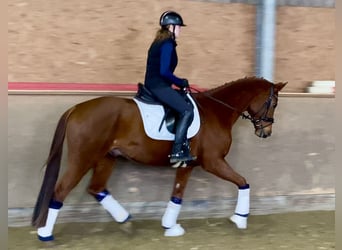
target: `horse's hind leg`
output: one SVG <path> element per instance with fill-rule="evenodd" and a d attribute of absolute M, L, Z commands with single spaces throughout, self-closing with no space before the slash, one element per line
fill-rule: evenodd
<path fill-rule="evenodd" d="M 38 237 L 41 241 L 50 241 L 54 239 L 53 234 L 53 229 L 58 216 L 58 214 L 63 205 L 63 202 L 69 193 L 79 182 L 89 169 L 86 164 L 82 165 L 83 164 L 75 164 L 69 159 L 69 165 L 62 177 L 58 182 L 54 191 L 54 195 L 50 202 L 47 217 L 46 222 L 44 227 L 39 227 L 37 231 Z M 83 168 L 79 166 L 85 167 Z"/>
<path fill-rule="evenodd" d="M 187 168 L 177 168 L 176 176 L 171 197 L 170 201 L 169 201 L 165 212 L 162 218 L 162 226 L 166 229 L 164 236 L 180 236 L 185 233 L 184 229 L 177 223 L 178 216 L 182 205 L 182 200 L 187 183 L 192 171 L 193 167 L 188 166 Z"/>
<path fill-rule="evenodd" d="M 231 166 L 223 159 L 217 159 L 209 161 L 204 161 L 202 167 L 207 171 L 223 179 L 231 182 L 237 185 L 239 189 L 238 190 L 238 195 L 237 202 L 234 215 L 230 217 L 230 220 L 236 224 L 239 229 L 247 229 L 247 219 L 249 215 L 250 201 L 250 188 L 244 177 L 243 177 L 233 170 Z"/>
<path fill-rule="evenodd" d="M 129 213 L 123 208 L 117 200 L 115 200 L 106 187 L 107 186 L 107 182 L 112 172 L 114 162 L 114 158 L 105 157 L 94 167 L 93 172 L 88 189 L 88 193 L 94 196 L 97 201 L 103 206 L 106 211 L 108 211 L 117 222 L 122 223 L 126 222 L 130 217 Z"/>

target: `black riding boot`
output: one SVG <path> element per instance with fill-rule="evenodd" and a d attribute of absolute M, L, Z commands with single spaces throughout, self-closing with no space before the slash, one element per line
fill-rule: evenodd
<path fill-rule="evenodd" d="M 170 163 L 174 163 L 182 161 L 191 161 L 196 159 L 197 158 L 193 156 L 192 157 L 190 153 L 189 144 L 187 138 L 187 130 L 191 123 L 193 118 L 193 114 L 189 111 L 185 111 L 179 118 L 176 129 L 174 145 L 173 144 L 172 152 L 170 156 Z"/>

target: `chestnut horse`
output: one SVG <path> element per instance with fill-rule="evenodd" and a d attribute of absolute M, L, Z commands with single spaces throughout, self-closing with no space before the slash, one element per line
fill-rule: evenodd
<path fill-rule="evenodd" d="M 46 171 L 32 217 L 32 225 L 38 228 L 38 238 L 43 241 L 53 240 L 53 229 L 59 211 L 66 197 L 88 171 L 93 170 L 92 176 L 87 190 L 113 217 L 116 221 L 122 223 L 129 219 L 130 215 L 110 193 L 107 189 L 107 182 L 111 174 L 116 156 L 121 156 L 142 164 L 162 166 L 170 166 L 168 155 L 171 151 L 172 141 L 153 140 L 145 134 L 141 117 L 137 105 L 132 99 L 112 96 L 106 96 L 93 99 L 77 104 L 66 111 L 61 117 L 56 128 L 49 155 L 46 164 Z M 238 194 L 235 212 L 230 218 L 238 228 L 243 229 L 247 228 L 247 218 L 249 214 L 249 185 L 244 177 L 239 174 L 225 161 L 225 157 L 228 153 L 232 142 L 232 127 L 240 116 L 249 119 L 254 124 L 255 133 L 258 137 L 265 138 L 271 135 L 274 112 L 278 101 L 278 92 L 287 84 L 282 82 L 275 84 L 262 78 L 252 77 L 246 77 L 203 92 L 193 93 L 192 96 L 199 108 L 201 123 L 199 131 L 190 141 L 192 154 L 198 158 L 187 166 L 177 168 L 172 195 L 162 219 L 162 225 L 165 229 L 165 236 L 178 236 L 184 234 L 183 228 L 176 223 L 181 208 L 182 198 L 189 178 L 194 167 L 198 166 L 222 179 L 232 182 L 238 187 Z M 66 137 L 68 149 L 68 167 L 62 177 L 58 181 L 64 138 Z"/>

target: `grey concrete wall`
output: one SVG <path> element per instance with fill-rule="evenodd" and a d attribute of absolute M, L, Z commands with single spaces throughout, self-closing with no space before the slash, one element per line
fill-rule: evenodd
<path fill-rule="evenodd" d="M 234 168 L 248 180 L 251 186 L 251 213 L 260 214 L 293 211 L 328 209 L 334 209 L 335 191 L 333 159 L 334 147 L 334 98 L 288 97 L 282 96 L 276 112 L 272 137 L 265 139 L 255 137 L 252 124 L 246 120 L 239 120 L 234 127 L 232 148 L 226 158 Z M 96 96 L 78 95 L 8 95 L 8 191 L 9 225 L 27 225 L 43 178 L 42 167 L 46 159 L 57 120 L 64 111 L 72 105 Z M 143 166 L 120 160 L 111 178 L 109 187 L 115 197 L 137 218 L 155 218 L 161 215 L 169 198 L 174 178 L 175 170 L 168 167 L 162 168 Z M 194 170 L 186 191 L 183 208 L 180 217 L 225 216 L 233 212 L 237 190 L 233 184 L 224 181 L 204 171 L 200 167 Z M 111 220 L 108 216 L 85 191 L 89 178 L 88 174 L 66 199 L 64 209 L 60 214 L 59 222 L 71 221 Z M 64 159 L 62 170 L 65 166 Z"/>

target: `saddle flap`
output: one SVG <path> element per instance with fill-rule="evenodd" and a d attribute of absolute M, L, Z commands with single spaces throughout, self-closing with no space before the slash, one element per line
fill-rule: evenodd
<path fill-rule="evenodd" d="M 164 112 L 170 113 L 174 112 L 167 112 L 161 104 L 157 105 L 156 104 L 152 105 L 142 101 L 135 97 L 133 99 L 137 105 L 139 109 L 142 119 L 144 127 L 145 132 L 150 138 L 158 140 L 164 140 L 173 141 L 175 137 L 174 130 L 174 123 L 177 122 L 175 115 L 167 114 Z M 199 130 L 200 126 L 200 121 L 199 112 L 197 106 L 191 96 L 189 94 L 187 96 L 194 107 L 194 117 L 193 121 L 188 129 L 187 138 L 191 138 L 196 135 Z"/>

